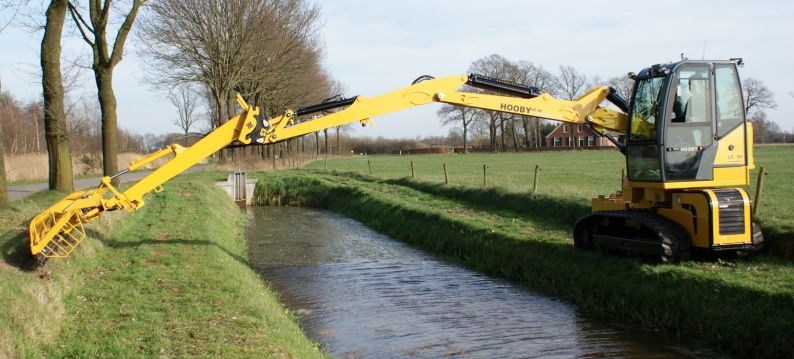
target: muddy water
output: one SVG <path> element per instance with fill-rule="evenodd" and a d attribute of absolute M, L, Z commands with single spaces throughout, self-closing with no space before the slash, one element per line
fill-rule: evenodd
<path fill-rule="evenodd" d="M 542 357 L 556 358 L 589 357 L 662 358 L 686 357 L 694 354 L 668 343 L 660 342 L 650 335 L 639 335 L 605 325 L 579 315 L 572 306 L 513 285 L 503 280 L 491 278 L 442 261 L 371 230 L 357 222 L 332 212 L 313 209 L 285 207 L 258 207 L 249 210 L 253 218 L 248 230 L 250 260 L 263 277 L 280 292 L 284 303 L 300 315 L 300 324 L 310 337 L 321 343 L 323 350 L 336 356 L 373 358 L 416 357 L 436 358 L 444 356 L 482 358 Z"/>

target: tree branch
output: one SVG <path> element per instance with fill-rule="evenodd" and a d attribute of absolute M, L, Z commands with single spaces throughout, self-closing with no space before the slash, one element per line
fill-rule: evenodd
<path fill-rule="evenodd" d="M 111 67 L 115 66 L 122 58 L 123 49 L 126 39 L 127 38 L 140 8 L 145 2 L 145 0 L 134 0 L 131 8 L 120 28 L 115 39 L 112 52 L 109 63 Z"/>
<path fill-rule="evenodd" d="M 72 3 L 70 0 L 68 3 L 67 3 L 70 15 L 75 23 L 76 26 L 80 32 L 83 39 L 89 46 L 94 47 L 94 43 L 89 39 L 88 35 L 83 27 L 93 34 L 94 32 L 93 28 L 87 23 L 80 13 Z"/>

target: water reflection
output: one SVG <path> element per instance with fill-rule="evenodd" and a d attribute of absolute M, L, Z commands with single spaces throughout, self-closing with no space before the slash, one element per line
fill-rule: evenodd
<path fill-rule="evenodd" d="M 336 356 L 377 358 L 394 357 L 462 357 L 485 358 L 538 357 L 553 358 L 590 357 L 667 358 L 689 356 L 681 349 L 660 343 L 653 338 L 628 334 L 581 317 L 571 306 L 517 287 L 503 280 L 490 278 L 441 261 L 375 232 L 352 220 L 331 212 L 313 209 L 285 207 L 260 207 L 249 210 L 254 219 L 249 227 L 249 256 L 262 275 L 281 293 L 283 302 L 301 315 L 301 325 L 310 336 L 322 344 L 324 350 Z"/>

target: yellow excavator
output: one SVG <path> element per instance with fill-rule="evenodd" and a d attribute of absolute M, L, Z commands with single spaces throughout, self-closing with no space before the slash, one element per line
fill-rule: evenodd
<path fill-rule="evenodd" d="M 750 253 L 762 249 L 764 236 L 751 220 L 751 200 L 743 187 L 749 184 L 749 171 L 754 168 L 752 124 L 746 121 L 738 69 L 741 58 L 721 61 L 685 61 L 651 66 L 629 76 L 634 80 L 633 95 L 628 102 L 608 86 L 597 86 L 575 100 L 560 100 L 533 87 L 474 74 L 439 78 L 423 75 L 409 86 L 375 97 L 341 98 L 284 112 L 273 119 L 260 116 L 258 108 L 237 97 L 241 112 L 188 148 L 173 145 L 143 158 L 113 177 L 104 177 L 97 188 L 72 193 L 31 219 L 29 232 L 31 253 L 38 259 L 69 256 L 85 236 L 84 224 L 111 210 L 135 210 L 144 205 L 143 195 L 161 189 L 162 184 L 212 154 L 230 145 L 270 144 L 329 128 L 355 122 L 367 125 L 371 117 L 431 103 L 443 103 L 585 125 L 611 140 L 626 157 L 627 175 L 619 192 L 592 198 L 592 213 L 578 220 L 573 229 L 573 243 L 579 249 L 603 248 L 666 262 L 686 260 L 695 252 L 731 252 Z M 171 160 L 122 192 L 112 185 L 111 180 L 170 154 L 174 155 Z M 484 91 L 465 91 L 464 85 Z"/>

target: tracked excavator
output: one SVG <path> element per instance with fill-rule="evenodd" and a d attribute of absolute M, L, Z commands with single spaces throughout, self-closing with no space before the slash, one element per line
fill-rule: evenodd
<path fill-rule="evenodd" d="M 686 260 L 695 252 L 729 252 L 750 253 L 762 249 L 764 236 L 751 220 L 751 200 L 743 187 L 748 186 L 750 169 L 754 168 L 752 124 L 746 121 L 738 70 L 741 58 L 721 61 L 685 61 L 650 66 L 637 73 L 628 73 L 634 81 L 633 96 L 627 101 L 607 86 L 597 86 L 575 100 L 558 99 L 533 87 L 475 74 L 437 78 L 422 76 L 408 86 L 379 96 L 342 98 L 291 110 L 273 118 L 261 116 L 257 107 L 247 104 L 241 96 L 236 97 L 242 111 L 189 147 L 173 145 L 143 158 L 115 176 L 102 178 L 99 187 L 70 194 L 32 219 L 29 230 L 31 254 L 39 259 L 68 257 L 85 237 L 84 224 L 95 220 L 107 211 L 121 210 L 132 211 L 142 207 L 146 193 L 161 190 L 161 185 L 206 157 L 228 146 L 270 144 L 328 128 L 355 122 L 365 125 L 375 116 L 432 103 L 444 103 L 588 126 L 614 143 L 625 156 L 627 173 L 620 190 L 608 195 L 595 196 L 592 200 L 592 211 L 573 226 L 573 244 L 583 250 L 601 248 L 668 262 Z M 122 192 L 111 184 L 112 179 L 172 153 L 174 158 Z"/>

